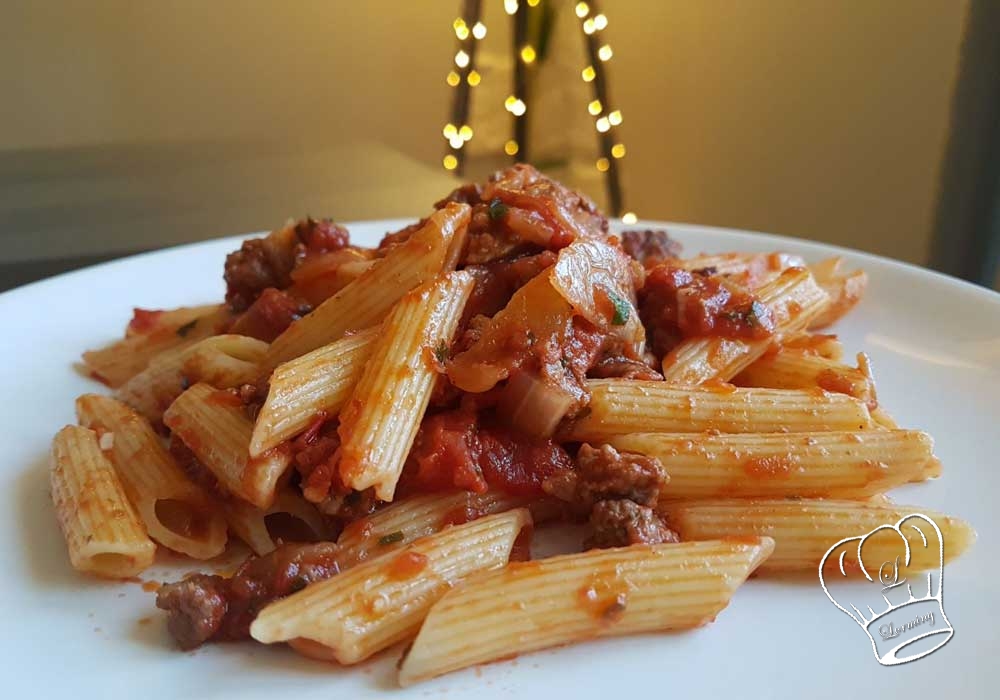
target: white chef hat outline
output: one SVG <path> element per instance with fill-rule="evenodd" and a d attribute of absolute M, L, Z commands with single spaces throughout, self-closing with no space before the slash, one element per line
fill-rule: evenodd
<path fill-rule="evenodd" d="M 949 641 L 954 634 L 954 630 L 943 609 L 943 584 L 944 538 L 937 524 L 927 516 L 919 513 L 912 513 L 900 518 L 895 524 L 884 524 L 863 535 L 844 538 L 830 547 L 821 559 L 818 570 L 820 582 L 825 594 L 835 606 L 854 620 L 865 632 L 872 644 L 873 653 L 880 664 L 888 666 L 901 664 L 917 660 L 935 651 Z M 835 599 L 829 590 L 824 572 L 829 558 L 836 550 L 841 550 L 836 564 L 841 576 L 848 577 L 844 567 L 844 558 L 849 550 L 844 545 L 857 540 L 857 558 L 859 569 L 869 582 L 875 582 L 868 570 L 861 555 L 864 543 L 875 534 L 887 530 L 895 531 L 902 539 L 905 550 L 903 566 L 909 566 L 911 559 L 911 549 L 909 540 L 900 527 L 911 519 L 920 520 L 930 526 L 937 535 L 938 547 L 937 588 L 933 590 L 933 571 L 927 572 L 927 595 L 919 598 L 913 595 L 911 584 L 905 583 L 909 598 L 905 603 L 895 604 L 889 600 L 884 591 L 907 582 L 898 580 L 898 556 L 894 566 L 895 576 L 893 583 L 883 588 L 883 597 L 888 607 L 884 612 L 877 613 L 869 606 L 870 618 L 852 604 L 853 614 Z M 876 641 L 869 630 L 871 622 L 894 611 L 915 603 L 922 603 L 928 601 L 936 601 L 945 626 L 907 639 L 887 653 L 880 656 Z M 911 657 L 897 658 L 895 653 L 922 639 L 947 632 L 947 637 L 936 645 Z M 923 545 L 927 548 L 927 535 L 915 524 L 908 525 L 920 535 Z M 879 570 L 880 583 L 886 583 L 882 578 L 885 562 Z"/>

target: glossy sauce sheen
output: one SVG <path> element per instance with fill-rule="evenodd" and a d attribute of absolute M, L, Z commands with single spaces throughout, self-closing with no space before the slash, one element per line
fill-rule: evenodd
<path fill-rule="evenodd" d="M 428 557 L 418 552 L 408 551 L 402 553 L 393 560 L 388 569 L 387 574 L 390 579 L 397 580 L 405 580 L 413 578 L 422 572 L 427 566 L 429 561 Z"/>
<path fill-rule="evenodd" d="M 732 290 L 719 279 L 663 264 L 650 270 L 640 296 L 640 314 L 647 328 L 655 353 L 665 354 L 684 338 L 711 336 L 745 339 L 765 339 L 774 332 L 774 320 L 771 311 L 749 292 Z"/>
<path fill-rule="evenodd" d="M 511 495 L 544 496 L 541 486 L 544 479 L 558 472 L 572 468 L 572 461 L 564 449 L 550 440 L 526 437 L 499 426 L 482 426 L 474 413 L 455 411 L 428 417 L 422 425 L 398 489 L 404 494 L 450 490 L 454 488 L 483 493 L 491 487 Z"/>

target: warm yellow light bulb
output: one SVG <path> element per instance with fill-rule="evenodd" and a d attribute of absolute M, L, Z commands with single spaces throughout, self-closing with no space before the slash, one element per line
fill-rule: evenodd
<path fill-rule="evenodd" d="M 448 139 L 450 146 L 454 149 L 461 149 L 465 142 L 460 135 L 456 135 Z"/>
<path fill-rule="evenodd" d="M 467 39 L 470 35 L 470 31 L 467 27 L 463 25 L 455 30 L 456 35 L 459 40 L 463 41 Z"/>
<path fill-rule="evenodd" d="M 536 58 L 536 51 L 532 46 L 528 45 L 523 47 L 520 52 L 520 56 L 523 62 L 527 64 L 530 64 L 534 62 Z"/>
<path fill-rule="evenodd" d="M 540 0 L 527 0 L 527 3 L 529 7 L 536 7 L 540 2 Z"/>
<path fill-rule="evenodd" d="M 464 125 L 459 129 L 458 134 L 463 141 L 467 141 L 471 139 L 473 135 L 473 129 L 468 125 Z"/>
<path fill-rule="evenodd" d="M 586 82 L 590 82 L 594 80 L 596 76 L 596 70 L 591 66 L 587 66 L 582 72 L 582 79 Z"/>
<path fill-rule="evenodd" d="M 516 13 L 518 9 L 518 0 L 504 0 L 504 9 L 507 14 L 512 15 Z"/>
<path fill-rule="evenodd" d="M 467 67 L 469 63 L 470 59 L 469 55 L 463 50 L 459 50 L 455 56 L 455 63 L 458 67 L 463 68 Z"/>
<path fill-rule="evenodd" d="M 612 146 L 611 153 L 613 157 L 619 159 L 624 157 L 626 153 L 626 149 L 624 144 L 619 143 Z"/>
<path fill-rule="evenodd" d="M 611 125 L 617 126 L 622 123 L 622 115 L 619 109 L 613 111 L 608 114 L 608 119 Z"/>
<path fill-rule="evenodd" d="M 606 172 L 610 167 L 610 162 L 607 158 L 601 157 L 596 162 L 596 168 L 601 172 Z"/>
<path fill-rule="evenodd" d="M 583 30 L 585 34 L 589 35 L 593 34 L 596 29 L 595 23 L 593 18 L 589 18 L 584 21 L 583 26 Z"/>
<path fill-rule="evenodd" d="M 455 125 L 451 123 L 449 123 L 444 126 L 443 130 L 443 134 L 446 139 L 449 139 L 455 136 L 458 132 L 458 131 Z"/>
<path fill-rule="evenodd" d="M 450 71 L 447 77 L 446 81 L 449 86 L 455 87 L 460 83 L 461 79 L 458 73 L 454 71 Z"/>
<path fill-rule="evenodd" d="M 445 169 L 450 170 L 454 170 L 458 165 L 458 160 L 453 154 L 445 155 L 442 162 Z"/>
<path fill-rule="evenodd" d="M 467 78 L 467 82 L 471 87 L 475 87 L 479 85 L 481 81 L 481 75 L 477 71 L 473 70 L 469 72 Z"/>
<path fill-rule="evenodd" d="M 512 111 L 513 107 L 519 101 L 514 95 L 510 95 L 505 99 L 504 106 L 508 111 Z"/>
<path fill-rule="evenodd" d="M 607 61 L 611 59 L 613 55 L 613 51 L 609 45 L 605 44 L 599 48 L 598 52 L 598 56 L 601 61 Z"/>
<path fill-rule="evenodd" d="M 602 30 L 606 28 L 608 24 L 608 21 L 606 16 L 602 14 L 598 14 L 593 18 L 595 26 L 597 30 Z"/>
<path fill-rule="evenodd" d="M 588 110 L 591 115 L 596 116 L 601 113 L 603 107 L 600 101 L 595 99 L 588 104 Z"/>
<path fill-rule="evenodd" d="M 466 27 L 466 24 L 463 18 L 456 18 L 453 23 L 453 27 L 456 32 L 460 29 Z"/>
<path fill-rule="evenodd" d="M 590 11 L 589 5 L 585 2 L 578 2 L 575 7 L 575 12 L 578 17 L 582 19 L 588 15 Z"/>
<path fill-rule="evenodd" d="M 603 133 L 609 131 L 610 127 L 609 121 L 607 117 L 600 117 L 596 122 L 596 128 L 598 132 Z"/>
<path fill-rule="evenodd" d="M 480 40 L 484 38 L 487 33 L 487 29 L 485 25 L 481 22 L 476 22 L 472 29 L 472 34 L 475 39 Z"/>
<path fill-rule="evenodd" d="M 637 223 L 637 217 L 635 213 L 631 212 L 627 212 L 622 215 L 622 222 L 629 225 Z"/>
<path fill-rule="evenodd" d="M 504 145 L 504 150 L 506 154 L 512 156 L 517 154 L 519 150 L 518 142 L 512 139 L 507 141 Z"/>

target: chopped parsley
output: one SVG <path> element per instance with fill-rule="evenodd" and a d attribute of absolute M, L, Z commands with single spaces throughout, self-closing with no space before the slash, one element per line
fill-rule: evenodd
<path fill-rule="evenodd" d="M 181 326 L 176 330 L 176 334 L 181 337 L 185 337 L 190 331 L 194 329 L 198 322 L 198 319 L 195 319 Z"/>
<path fill-rule="evenodd" d="M 450 351 L 448 345 L 444 340 L 440 340 L 434 350 L 434 354 L 437 361 L 442 365 L 447 362 L 450 356 Z"/>
<path fill-rule="evenodd" d="M 608 290 L 608 296 L 612 303 L 614 308 L 614 312 L 611 323 L 616 326 L 624 325 L 629 320 L 631 309 L 631 305 L 629 301 L 617 295 L 614 291 Z"/>
<path fill-rule="evenodd" d="M 404 535 L 402 531 L 395 531 L 379 538 L 378 543 L 381 546 L 385 546 L 403 541 L 404 539 Z"/>
<path fill-rule="evenodd" d="M 497 221 L 505 217 L 508 211 L 508 207 L 499 198 L 495 198 L 488 204 L 488 214 L 491 220 Z"/>

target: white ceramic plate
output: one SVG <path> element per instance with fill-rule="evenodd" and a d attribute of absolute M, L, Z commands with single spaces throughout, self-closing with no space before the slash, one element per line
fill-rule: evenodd
<path fill-rule="evenodd" d="M 528 697 L 723 697 L 842 698 L 847 694 L 874 697 L 995 697 L 985 672 L 1000 654 L 995 610 L 998 574 L 995 543 L 1000 531 L 1000 471 L 996 462 L 1000 447 L 1000 295 L 927 271 L 872 256 L 774 236 L 665 224 L 691 254 L 697 252 L 786 250 L 813 260 L 839 253 L 868 271 L 871 281 L 867 297 L 837 330 L 849 350 L 869 352 L 874 363 L 881 402 L 902 425 L 932 432 L 946 472 L 941 480 L 898 490 L 897 500 L 957 514 L 977 526 L 980 541 L 965 557 L 946 568 L 943 602 L 956 634 L 944 648 L 914 663 L 888 668 L 878 665 L 863 631 L 828 601 L 817 580 L 783 582 L 752 580 L 712 625 L 692 632 L 594 642 L 464 671 L 403 691 L 394 685 L 397 650 L 359 668 L 345 669 L 304 660 L 285 649 L 247 643 L 211 645 L 190 654 L 173 650 L 152 596 L 136 584 L 94 582 L 71 571 L 48 497 L 47 454 L 52 434 L 73 419 L 74 397 L 101 388 L 73 371 L 80 352 L 119 337 L 133 307 L 162 308 L 221 299 L 223 255 L 235 248 L 240 238 L 214 241 L 138 256 L 57 277 L 0 295 L 0 388 L 0 441 L 6 455 L 0 468 L 0 615 L 4 697 L 145 698 L 211 697 L 324 699 L 383 694 L 387 697 Z M 354 241 L 369 245 L 400 223 L 385 221 L 351 226 Z M 159 580 L 177 576 L 169 563 L 159 563 L 142 577 Z"/>

